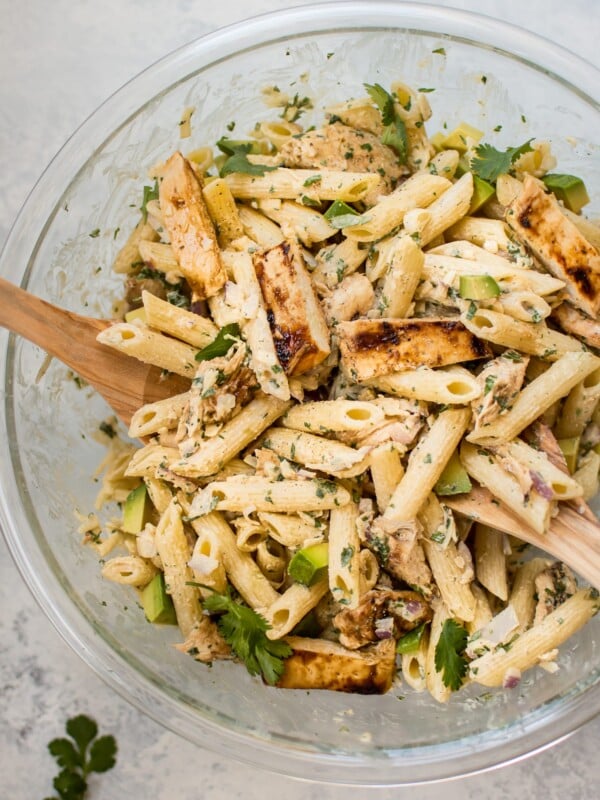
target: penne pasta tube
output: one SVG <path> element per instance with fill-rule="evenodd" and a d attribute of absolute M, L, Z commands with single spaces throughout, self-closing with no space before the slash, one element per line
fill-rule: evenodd
<path fill-rule="evenodd" d="M 315 210 L 291 201 L 266 199 L 259 201 L 258 205 L 260 210 L 268 217 L 279 225 L 286 238 L 299 239 L 304 245 L 309 246 L 315 243 L 323 241 L 335 235 L 338 231 L 331 226 L 322 214 Z"/>
<path fill-rule="evenodd" d="M 555 429 L 555 436 L 560 439 L 576 437 L 582 434 L 592 417 L 600 399 L 600 368 L 592 372 L 572 389 L 563 404 Z"/>
<path fill-rule="evenodd" d="M 508 456 L 527 468 L 529 472 L 540 478 L 542 483 L 550 490 L 556 500 L 566 500 L 580 497 L 582 489 L 575 479 L 550 461 L 549 457 L 542 451 L 534 448 L 517 438 L 509 442 L 501 448 L 502 454 Z"/>
<path fill-rule="evenodd" d="M 531 626 L 534 620 L 536 604 L 537 604 L 536 595 L 535 579 L 539 574 L 550 566 L 551 562 L 547 559 L 538 557 L 527 561 L 518 568 L 515 573 L 511 590 L 508 601 L 512 606 L 519 621 L 519 630 L 522 632 Z"/>
<path fill-rule="evenodd" d="M 508 251 L 510 244 L 506 224 L 501 220 L 490 219 L 483 217 L 465 216 L 445 231 L 445 237 L 447 241 L 458 240 L 465 240 L 484 248 L 488 247 L 490 252 L 497 252 L 497 250 Z"/>
<path fill-rule="evenodd" d="M 467 440 L 485 445 L 495 445 L 507 442 L 519 435 L 523 430 L 558 400 L 568 394 L 573 387 L 597 369 L 600 362 L 597 357 L 588 352 L 567 352 L 546 371 L 526 386 L 520 393 L 510 409 L 488 425 L 468 435 Z"/>
<path fill-rule="evenodd" d="M 101 570 L 102 577 L 113 582 L 125 585 L 135 586 L 141 588 L 147 585 L 157 573 L 157 568 L 149 561 L 139 556 L 130 555 L 113 557 L 105 562 Z"/>
<path fill-rule="evenodd" d="M 466 328 L 481 339 L 529 354 L 541 357 L 551 361 L 555 361 L 567 352 L 582 352 L 583 346 L 575 339 L 548 328 L 543 322 L 535 323 L 523 322 L 503 313 L 479 307 L 473 314 L 470 310 L 462 313 L 460 318 Z"/>
<path fill-rule="evenodd" d="M 480 396 L 481 388 L 476 379 L 469 371 L 461 367 L 456 366 L 451 368 L 434 369 L 427 367 L 420 367 L 416 369 L 399 372 L 379 377 L 368 382 L 372 386 L 380 391 L 396 396 L 411 398 L 447 405 L 467 405 Z"/>
<path fill-rule="evenodd" d="M 270 537 L 284 546 L 292 549 L 303 546 L 306 541 L 323 537 L 323 528 L 319 528 L 295 514 L 268 512 L 258 512 L 258 517 Z"/>
<path fill-rule="evenodd" d="M 414 519 L 429 495 L 464 433 L 470 420 L 471 412 L 469 408 L 451 408 L 440 412 L 428 432 L 423 435 L 412 452 L 404 475 L 394 492 L 382 517 L 382 522 L 386 530 L 393 531 L 402 522 Z"/>
<path fill-rule="evenodd" d="M 151 240 L 140 240 L 138 247 L 141 260 L 152 268 L 173 277 L 181 278 L 182 274 L 179 268 L 179 264 L 172 249 L 171 245 L 158 242 Z"/>
<path fill-rule="evenodd" d="M 328 572 L 329 588 L 335 601 L 349 608 L 355 608 L 359 605 L 360 591 L 360 564 L 359 559 L 360 541 L 356 523 L 358 518 L 358 504 L 351 502 L 342 507 L 332 509 L 330 514 L 328 548 Z"/>
<path fill-rule="evenodd" d="M 188 566 L 191 568 L 196 582 L 204 585 L 209 590 L 198 587 L 201 597 L 209 596 L 211 592 L 224 593 L 227 589 L 227 577 L 222 557 L 221 546 L 214 530 L 207 528 L 199 530 Z"/>
<path fill-rule="evenodd" d="M 435 240 L 438 236 L 467 213 L 470 205 L 473 192 L 473 174 L 467 171 L 457 182 L 453 184 L 439 197 L 428 206 L 425 214 L 416 215 L 410 220 L 415 223 L 409 227 L 407 218 L 405 221 L 405 228 L 407 233 L 415 238 L 422 248 Z"/>
<path fill-rule="evenodd" d="M 254 476 L 238 476 L 222 481 L 214 481 L 196 494 L 190 512 L 190 516 L 200 516 L 209 513 L 212 509 L 245 513 L 250 509 L 260 512 L 267 511 L 294 513 L 300 511 L 317 511 L 330 509 L 346 505 L 350 500 L 350 493 L 341 486 L 331 481 L 317 479 L 311 480 L 275 480 Z"/>
<path fill-rule="evenodd" d="M 340 243 L 323 247 L 316 256 L 316 266 L 312 274 L 313 281 L 317 284 L 321 283 L 330 288 L 334 288 L 346 277 L 352 274 L 360 267 L 367 257 L 369 248 L 362 248 L 360 244 L 350 239 L 345 238 Z"/>
<path fill-rule="evenodd" d="M 133 454 L 129 462 L 125 471 L 125 476 L 130 477 L 143 477 L 154 478 L 156 471 L 162 464 L 166 464 L 169 460 L 178 455 L 178 451 L 174 448 L 166 447 L 154 444 L 150 444 L 136 450 Z"/>
<path fill-rule="evenodd" d="M 394 492 L 404 474 L 404 469 L 398 449 L 391 443 L 385 443 L 373 449 L 369 457 L 372 481 L 373 481 L 378 508 L 381 514 L 385 511 Z"/>
<path fill-rule="evenodd" d="M 474 618 L 466 624 L 467 631 L 472 634 L 484 627 L 492 620 L 493 615 L 488 595 L 484 589 L 475 582 L 471 586 L 471 590 L 475 598 L 476 602 Z"/>
<path fill-rule="evenodd" d="M 499 302 L 503 312 L 513 318 L 528 323 L 538 323 L 550 316 L 552 309 L 550 305 L 541 297 L 534 292 L 529 290 L 522 291 L 510 291 L 501 295 Z"/>
<path fill-rule="evenodd" d="M 380 573 L 379 563 L 374 553 L 368 549 L 364 548 L 359 551 L 359 598 L 376 585 L 378 581 Z"/>
<path fill-rule="evenodd" d="M 228 175 L 225 180 L 234 197 L 241 200 L 272 198 L 300 201 L 302 197 L 308 197 L 316 202 L 339 200 L 346 202 L 358 202 L 379 185 L 381 179 L 377 173 L 339 171 L 326 169 L 319 170 L 278 168 L 272 171 L 266 172 L 264 176 L 258 176 L 235 173 Z"/>
<path fill-rule="evenodd" d="M 295 582 L 264 611 L 264 615 L 271 628 L 267 630 L 266 634 L 269 639 L 280 639 L 292 630 L 302 620 L 305 615 L 315 607 L 328 590 L 329 586 L 327 576 L 325 576 L 308 587 Z"/>
<path fill-rule="evenodd" d="M 363 223 L 345 228 L 345 233 L 347 237 L 357 242 L 373 242 L 384 237 L 401 224 L 406 213 L 412 209 L 427 207 L 438 197 L 452 185 L 446 178 L 423 172 L 410 177 L 391 193 L 382 198 L 376 205 L 369 209 L 367 215 L 368 219 Z"/>
<path fill-rule="evenodd" d="M 136 226 L 131 233 L 123 246 L 117 254 L 112 266 L 113 271 L 119 274 L 125 274 L 131 272 L 135 264 L 139 262 L 141 258 L 139 247 L 141 242 L 146 241 L 157 242 L 159 239 L 159 235 L 152 225 L 149 224 L 146 220 L 142 219 Z"/>
<path fill-rule="evenodd" d="M 218 328 L 211 320 L 173 305 L 144 290 L 142 296 L 148 326 L 171 336 L 196 348 L 202 349 L 212 342 L 218 334 Z"/>
<path fill-rule="evenodd" d="M 386 249 L 385 256 L 386 270 L 381 284 L 377 308 L 378 316 L 382 316 L 394 318 L 402 318 L 407 315 L 416 289 L 420 279 L 424 262 L 424 255 L 419 247 L 411 237 L 396 237 L 390 247 Z"/>
<path fill-rule="evenodd" d="M 161 430 L 175 428 L 189 401 L 189 394 L 187 392 L 145 405 L 135 412 L 131 420 L 128 435 L 133 438 L 142 438 L 157 433 Z"/>
<path fill-rule="evenodd" d="M 520 634 L 512 643 L 510 649 L 492 651 L 472 661 L 469 667 L 469 675 L 472 680 L 485 686 L 502 686 L 511 669 L 520 673 L 536 665 L 539 661 L 540 657 L 558 647 L 578 630 L 597 613 L 599 607 L 597 591 L 590 589 L 581 589 L 550 613 L 537 625 Z"/>
<path fill-rule="evenodd" d="M 285 238 L 283 232 L 279 226 L 263 214 L 256 210 L 248 206 L 239 205 L 238 212 L 245 235 L 262 247 L 267 248 L 273 247 L 279 245 Z"/>
<path fill-rule="evenodd" d="M 203 187 L 202 194 L 210 217 L 214 225 L 220 247 L 225 248 L 233 241 L 243 235 L 244 231 L 232 193 L 226 179 L 217 178 Z"/>
<path fill-rule="evenodd" d="M 553 508 L 551 502 L 543 497 L 533 488 L 526 496 L 516 478 L 503 469 L 495 459 L 492 453 L 477 447 L 467 442 L 463 442 L 460 451 L 460 459 L 467 472 L 480 484 L 489 489 L 492 494 L 508 506 L 514 514 L 518 516 L 538 533 L 543 534 L 547 529 Z"/>
<path fill-rule="evenodd" d="M 299 463 L 309 469 L 321 471 L 333 475 L 344 477 L 349 477 L 363 472 L 369 467 L 368 458 L 369 448 L 365 447 L 357 450 L 339 442 L 319 436 L 294 430 L 281 428 L 273 428 L 268 433 L 262 444 L 282 458 Z"/>
<path fill-rule="evenodd" d="M 424 692 L 427 688 L 426 675 L 427 655 L 429 644 L 429 636 L 428 632 L 424 632 L 419 643 L 418 647 L 415 651 L 401 654 L 401 670 L 404 681 L 414 690 L 418 692 Z"/>
<path fill-rule="evenodd" d="M 508 581 L 506 559 L 504 548 L 504 534 L 479 522 L 475 527 L 474 548 L 476 577 L 480 584 L 495 596 L 504 601 L 508 600 Z"/>
<path fill-rule="evenodd" d="M 361 431 L 384 420 L 385 416 L 383 410 L 375 404 L 365 401 L 339 399 L 332 401 L 309 402 L 293 406 L 281 419 L 281 424 L 286 427 L 301 431 L 309 431 L 317 433 L 328 433 L 340 431 Z"/>
<path fill-rule="evenodd" d="M 188 636 L 196 625 L 200 624 L 202 617 L 198 588 L 193 585 L 193 574 L 188 564 L 191 554 L 191 549 L 184 531 L 181 516 L 181 508 L 174 498 L 160 518 L 156 529 L 155 542 L 162 564 L 167 592 L 171 595 L 175 609 L 178 624 L 184 637 Z"/>
<path fill-rule="evenodd" d="M 209 514 L 197 518 L 191 521 L 192 526 L 199 537 L 207 534 L 215 538 L 225 570 L 231 582 L 249 606 L 254 609 L 262 611 L 273 604 L 279 596 L 257 565 L 250 554 L 241 551 L 237 546 L 235 535 L 230 527 L 220 513 L 214 511 Z"/>
<path fill-rule="evenodd" d="M 183 342 L 177 341 L 162 335 L 145 327 L 123 322 L 114 324 L 106 328 L 98 334 L 97 341 L 146 363 L 191 379 L 196 371 L 197 364 L 195 360 L 197 349 Z"/>

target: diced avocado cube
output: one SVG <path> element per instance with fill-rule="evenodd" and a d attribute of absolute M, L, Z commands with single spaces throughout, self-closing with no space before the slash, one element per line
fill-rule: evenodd
<path fill-rule="evenodd" d="M 455 451 L 451 457 L 434 487 L 434 492 L 441 496 L 446 496 L 467 493 L 471 490 L 472 485 L 468 475 L 460 460 L 458 453 Z"/>
<path fill-rule="evenodd" d="M 169 624 L 176 625 L 177 621 L 174 606 L 171 597 L 166 591 L 164 580 L 164 575 L 160 571 L 141 592 L 141 601 L 146 617 L 149 622 L 156 624 Z"/>
<path fill-rule="evenodd" d="M 577 461 L 579 452 L 580 440 L 580 436 L 559 439 L 558 444 L 564 456 L 570 473 L 573 474 L 577 467 Z"/>
<path fill-rule="evenodd" d="M 291 635 L 312 638 L 318 638 L 321 632 L 322 628 L 318 621 L 317 617 L 313 609 L 307 615 L 300 620 L 291 632 Z"/>
<path fill-rule="evenodd" d="M 443 141 L 443 149 L 455 149 L 461 153 L 465 153 L 469 147 L 480 142 L 484 132 L 465 122 L 461 122 L 451 133 L 447 135 Z"/>
<path fill-rule="evenodd" d="M 443 143 L 446 137 L 444 133 L 439 131 L 430 137 L 430 143 L 434 148 L 437 153 L 444 149 Z"/>
<path fill-rule="evenodd" d="M 556 196 L 560 200 L 564 203 L 565 207 L 573 212 L 578 214 L 584 205 L 589 203 L 590 199 L 585 185 L 582 179 L 576 176 L 565 174 L 555 174 L 549 173 L 542 178 L 544 183 Z"/>
<path fill-rule="evenodd" d="M 136 309 L 129 311 L 125 314 L 125 321 L 130 323 L 136 320 L 139 320 L 145 323 L 146 321 L 146 312 L 144 306 Z"/>
<path fill-rule="evenodd" d="M 305 547 L 296 552 L 290 561 L 288 567 L 288 572 L 291 578 L 297 582 L 309 586 L 322 575 L 328 564 L 328 543 L 324 542 Z"/>
<path fill-rule="evenodd" d="M 477 176 L 478 175 L 473 175 L 473 193 L 468 213 L 472 214 L 481 208 L 495 193 L 495 188 L 493 185 Z"/>
<path fill-rule="evenodd" d="M 460 156 L 457 167 L 454 174 L 456 178 L 460 178 L 466 173 L 471 171 L 471 167 L 469 158 L 464 154 Z"/>
<path fill-rule="evenodd" d="M 459 283 L 459 294 L 461 298 L 472 300 L 484 300 L 493 298 L 500 295 L 500 287 L 493 277 L 486 275 L 461 275 Z"/>
<path fill-rule="evenodd" d="M 396 652 L 400 654 L 406 654 L 415 652 L 419 647 L 425 631 L 425 624 L 421 624 L 421 625 L 407 633 L 398 640 L 396 648 Z"/>
<path fill-rule="evenodd" d="M 123 530 L 128 533 L 137 534 L 141 532 L 146 524 L 149 520 L 150 504 L 148 499 L 146 485 L 143 483 L 135 489 L 130 492 L 125 501 L 123 512 Z"/>

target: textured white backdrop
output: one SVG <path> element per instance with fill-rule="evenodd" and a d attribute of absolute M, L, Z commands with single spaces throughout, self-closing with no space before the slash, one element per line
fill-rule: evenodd
<path fill-rule="evenodd" d="M 303 784 L 238 765 L 188 744 L 137 712 L 109 690 L 55 633 L 23 584 L 0 536 L 0 797 L 7 800 L 38 799 L 50 794 L 54 764 L 44 749 L 48 740 L 61 734 L 65 718 L 82 710 L 98 718 L 103 729 L 116 733 L 120 749 L 117 768 L 94 781 L 91 797 L 98 800 L 152 796 L 153 800 L 262 800 L 266 793 L 292 800 L 334 800 L 366 798 L 434 800 L 442 796 L 447 800 L 499 800 L 516 796 L 548 800 L 590 800 L 598 798 L 600 718 L 560 745 L 521 763 L 443 786 L 401 790 L 352 790 Z M 20 206 L 44 167 L 72 132 L 104 99 L 142 69 L 175 48 L 219 26 L 265 11 L 305 4 L 302 0 L 123 0 L 19 0 L 0 0 L 0 246 Z M 596 0 L 438 0 L 438 4 L 487 14 L 535 31 L 599 65 L 600 3 Z"/>

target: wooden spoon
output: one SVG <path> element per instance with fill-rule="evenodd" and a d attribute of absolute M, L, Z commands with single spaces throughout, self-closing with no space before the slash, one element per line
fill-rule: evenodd
<path fill-rule="evenodd" d="M 20 335 L 43 349 L 63 362 L 99 392 L 122 421 L 128 426 L 134 412 L 144 404 L 157 401 L 189 389 L 190 381 L 172 374 L 164 377 L 160 368 L 148 365 L 97 342 L 96 335 L 112 323 L 106 320 L 88 318 L 59 308 L 36 297 L 0 278 L 0 326 Z"/>
<path fill-rule="evenodd" d="M 539 534 L 530 528 L 506 506 L 496 501 L 488 490 L 481 487 L 475 487 L 467 494 L 444 498 L 444 503 L 454 510 L 466 516 L 502 531 L 513 535 L 535 546 L 567 564 L 594 587 L 600 590 L 600 522 L 591 520 L 589 515 L 584 516 L 571 507 L 561 504 L 558 515 L 552 518 L 549 529 L 545 534 Z"/>

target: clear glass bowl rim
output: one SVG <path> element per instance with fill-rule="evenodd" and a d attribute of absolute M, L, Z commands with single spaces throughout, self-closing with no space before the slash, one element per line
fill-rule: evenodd
<path fill-rule="evenodd" d="M 194 743 L 249 764 L 294 777 L 348 785 L 378 786 L 411 785 L 468 775 L 522 759 L 562 740 L 600 711 L 600 682 L 562 701 L 554 701 L 534 718 L 513 725 L 507 738 L 507 729 L 489 734 L 484 741 L 458 740 L 450 744 L 377 754 L 374 758 L 295 750 L 281 744 L 261 741 L 203 720 L 144 679 L 93 632 L 93 627 L 83 618 L 60 587 L 53 572 L 27 527 L 16 482 L 10 468 L 9 419 L 9 390 L 0 409 L 0 524 L 13 558 L 37 602 L 64 639 L 100 677 L 127 700 L 161 724 Z M 396 2 L 338 2 L 292 8 L 263 15 L 219 29 L 186 45 L 152 65 L 109 98 L 81 125 L 51 162 L 28 197 L 12 229 L 0 259 L 0 274 L 11 274 L 25 287 L 37 245 L 25 263 L 22 241 L 40 241 L 57 208 L 57 185 L 62 191 L 118 127 L 126 123 L 139 110 L 132 105 L 142 97 L 145 103 L 192 71 L 266 42 L 287 39 L 280 31 L 292 30 L 299 35 L 328 30 L 394 28 L 433 33 L 444 39 L 474 43 L 519 60 L 561 82 L 600 112 L 597 96 L 600 79 L 600 71 L 571 52 L 534 34 L 483 15 L 433 5 Z M 11 377 L 12 337 L 0 332 L 0 379 L 3 387 Z"/>

